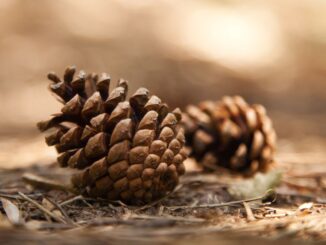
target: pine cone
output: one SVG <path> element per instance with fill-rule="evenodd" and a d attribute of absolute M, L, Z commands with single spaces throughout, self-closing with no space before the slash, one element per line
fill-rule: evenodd
<path fill-rule="evenodd" d="M 46 138 L 46 143 L 50 146 L 55 145 L 56 149 L 60 154 L 57 160 L 62 167 L 69 167 L 81 170 L 72 176 L 72 185 L 81 193 L 88 196 L 106 198 L 110 200 L 120 200 L 126 203 L 139 204 L 149 202 L 162 197 L 173 190 L 178 182 L 179 176 L 184 174 L 185 170 L 183 162 L 187 156 L 183 147 L 185 141 L 183 129 L 177 128 L 181 118 L 181 111 L 177 109 L 170 113 L 168 107 L 156 95 L 149 96 L 149 91 L 144 88 L 138 89 L 127 101 L 128 82 L 122 79 L 119 80 L 117 85 L 109 94 L 110 76 L 104 73 L 100 76 L 93 74 L 86 76 L 85 72 L 81 71 L 75 77 L 75 67 L 68 67 L 65 72 L 63 80 L 53 73 L 48 74 L 48 78 L 52 81 L 50 85 L 50 90 L 57 95 L 59 99 L 64 105 L 60 113 L 54 114 L 50 120 L 39 122 L 38 127 L 42 132 L 51 128 L 55 129 Z"/>
<path fill-rule="evenodd" d="M 261 105 L 248 105 L 242 97 L 236 96 L 234 97 L 225 97 L 219 102 L 206 101 L 201 103 L 197 106 L 191 105 L 187 107 L 182 117 L 182 124 L 185 130 L 186 140 L 187 144 L 191 149 L 191 156 L 195 157 L 207 169 L 213 169 L 217 166 L 224 167 L 236 172 L 240 172 L 251 175 L 257 171 L 266 171 L 273 161 L 273 156 L 276 142 L 276 135 L 271 120 L 267 117 L 265 108 Z"/>

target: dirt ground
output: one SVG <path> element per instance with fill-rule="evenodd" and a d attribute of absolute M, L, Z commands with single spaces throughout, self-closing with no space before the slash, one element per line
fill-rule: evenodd
<path fill-rule="evenodd" d="M 104 200 L 96 200 L 74 195 L 66 191 L 53 189 L 47 190 L 49 186 L 46 181 L 50 179 L 64 183 L 69 179 L 69 171 L 57 167 L 53 160 L 53 153 L 51 148 L 39 154 L 34 151 L 29 159 L 27 152 L 43 142 L 41 136 L 35 139 L 23 138 L 15 142 L 6 151 L 1 153 L 1 160 L 12 164 L 21 167 L 4 169 L 0 173 L 0 196 L 2 201 L 0 221 L 0 243 L 5 244 L 14 244 L 21 241 L 41 244 L 45 241 L 50 244 L 81 244 L 109 242 L 113 244 L 123 244 L 127 243 L 140 244 L 152 243 L 163 244 L 185 244 L 199 242 L 203 244 L 240 244 L 245 239 L 253 244 L 267 244 L 275 242 L 292 244 L 326 242 L 326 169 L 324 148 L 325 140 L 317 138 L 304 140 L 279 140 L 279 149 L 275 168 L 283 174 L 275 189 L 276 196 L 262 202 L 258 189 L 253 187 L 253 198 L 259 198 L 253 202 L 251 197 L 236 197 L 230 190 L 238 184 L 251 183 L 256 177 L 244 180 L 241 176 L 230 175 L 226 172 L 210 173 L 199 173 L 192 160 L 187 160 L 188 173 L 183 177 L 180 184 L 173 193 L 161 200 L 142 207 L 127 206 L 119 202 L 108 202 Z M 270 174 L 262 175 L 263 182 L 255 182 L 262 186 Z M 16 157 L 12 157 L 13 148 L 17 151 Z M 40 180 L 33 175 L 44 178 Z M 29 164 L 23 168 L 23 163 Z M 252 188 L 248 184 L 247 189 Z"/>

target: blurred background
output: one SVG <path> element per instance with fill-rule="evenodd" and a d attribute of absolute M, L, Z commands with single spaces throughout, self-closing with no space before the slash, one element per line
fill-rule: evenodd
<path fill-rule="evenodd" d="M 47 0 L 38 1 L 26 0 L 0 0 L 0 116 L 0 161 L 4 162 L 11 153 L 3 153 L 14 150 L 13 140 L 27 139 L 32 140 L 40 136 L 34 124 L 60 109 L 60 104 L 54 100 L 47 89 L 46 73 L 54 71 L 61 75 L 67 65 L 73 64 L 87 72 L 108 72 L 114 80 L 122 77 L 130 81 L 132 91 L 140 86 L 145 86 L 173 106 L 183 107 L 190 103 L 196 103 L 204 99 L 219 99 L 224 95 L 240 94 L 253 103 L 261 103 L 266 106 L 273 121 L 280 138 L 303 139 L 326 136 L 326 14 L 326 0 L 272 0 L 268 1 L 250 0 L 158 0 L 154 1 L 60 0 L 53 1 Z M 43 141 L 33 147 L 39 151 L 46 147 Z M 23 159 L 29 158 L 32 153 L 29 147 L 29 155 L 19 156 Z"/>

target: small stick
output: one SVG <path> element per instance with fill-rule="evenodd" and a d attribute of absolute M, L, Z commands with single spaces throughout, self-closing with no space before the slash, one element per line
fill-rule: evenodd
<path fill-rule="evenodd" d="M 0 197 L 2 197 L 10 199 L 16 199 L 23 200 L 25 199 L 21 197 L 21 196 L 13 194 L 0 193 Z M 31 197 L 39 197 L 44 195 L 40 193 L 36 193 L 34 194 L 26 194 L 26 196 Z"/>
<path fill-rule="evenodd" d="M 245 202 L 250 202 L 262 200 L 271 199 L 275 200 L 275 192 L 272 190 L 267 190 L 264 195 L 257 197 L 241 200 L 228 202 L 224 203 L 214 204 L 201 205 L 195 206 L 174 206 L 166 207 L 166 208 L 171 210 L 182 209 L 187 209 L 206 208 L 212 208 L 229 206 L 237 204 L 242 204 Z"/>
<path fill-rule="evenodd" d="M 75 196 L 67 200 L 60 203 L 59 204 L 60 207 L 62 207 L 76 201 L 83 199 L 83 196 L 81 195 L 77 195 L 79 196 Z"/>
<path fill-rule="evenodd" d="M 196 222 L 200 223 L 205 222 L 205 219 L 197 218 L 188 217 L 186 218 L 182 217 L 170 216 L 157 216 L 139 215 L 131 215 L 130 218 L 135 219 L 153 220 L 169 220 L 185 222 Z"/>
<path fill-rule="evenodd" d="M 121 205 L 122 206 L 128 206 L 120 201 L 111 201 L 111 202 L 105 199 L 97 198 L 99 199 L 88 198 L 81 195 L 77 195 L 79 196 L 74 196 L 71 198 L 67 200 L 62 202 L 59 204 L 57 205 L 63 206 L 67 205 L 71 203 L 79 200 L 83 202 L 87 206 L 92 208 L 93 206 L 88 202 L 86 201 L 93 201 L 109 203 L 116 203 Z"/>
<path fill-rule="evenodd" d="M 63 206 L 67 205 L 73 202 L 80 200 L 89 207 L 94 207 L 85 200 L 87 200 L 86 198 L 81 195 L 77 195 L 79 196 L 75 196 L 67 200 L 62 202 L 59 204 L 58 205 L 62 207 Z M 94 200 L 92 199 L 87 199 L 89 200 Z"/>
<path fill-rule="evenodd" d="M 24 194 L 20 192 L 18 192 L 18 193 L 22 198 L 31 203 L 42 211 L 49 216 L 55 220 L 59 222 L 65 223 L 67 222 L 63 219 L 59 217 L 41 205 L 37 202 L 28 197 Z"/>
<path fill-rule="evenodd" d="M 54 201 L 47 197 L 45 197 L 53 206 L 54 204 L 54 208 L 50 211 L 53 211 L 54 209 L 58 209 L 65 218 L 69 224 L 73 224 L 73 222 L 69 217 L 63 208 L 58 204 Z"/>
<path fill-rule="evenodd" d="M 23 181 L 33 186 L 33 187 L 45 190 L 59 190 L 69 192 L 75 194 L 77 194 L 75 189 L 73 187 L 66 184 L 63 184 L 56 181 L 45 178 L 44 177 L 29 173 L 25 173 L 22 177 Z"/>
<path fill-rule="evenodd" d="M 117 204 L 123 207 L 128 207 L 128 205 L 119 200 L 114 200 L 112 201 L 106 201 L 109 202 L 111 204 Z"/>
<path fill-rule="evenodd" d="M 88 202 L 87 202 L 85 198 L 82 198 L 81 201 L 86 205 L 91 208 L 93 208 L 93 205 Z"/>
<path fill-rule="evenodd" d="M 247 215 L 247 219 L 249 222 L 252 221 L 256 220 L 254 216 L 251 208 L 247 202 L 243 202 L 243 205 L 245 209 Z"/>

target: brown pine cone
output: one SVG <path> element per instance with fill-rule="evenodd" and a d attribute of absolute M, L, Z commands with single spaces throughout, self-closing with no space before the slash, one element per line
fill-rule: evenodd
<path fill-rule="evenodd" d="M 62 167 L 72 167 L 81 170 L 72 176 L 72 184 L 80 193 L 93 197 L 99 197 L 111 200 L 120 200 L 126 203 L 139 204 L 146 203 L 162 197 L 173 190 L 178 183 L 179 176 L 184 174 L 185 170 L 183 162 L 187 156 L 183 147 L 185 141 L 183 129 L 177 128 L 181 118 L 181 111 L 177 109 L 170 113 L 168 106 L 155 95 L 149 96 L 149 91 L 143 87 L 139 89 L 127 100 L 128 82 L 122 79 L 119 80 L 117 85 L 109 94 L 110 76 L 104 73 L 99 76 L 93 74 L 86 76 L 85 72 L 81 71 L 75 77 L 75 67 L 67 67 L 62 80 L 52 72 L 47 76 L 51 81 L 50 90 L 55 93 L 64 105 L 60 113 L 54 114 L 50 120 L 39 122 L 38 127 L 42 132 L 52 128 L 52 132 L 46 138 L 46 143 L 50 146 L 54 145 L 59 154 L 58 161 Z"/>
<path fill-rule="evenodd" d="M 267 117 L 265 108 L 261 105 L 248 105 L 242 97 L 236 96 L 234 97 L 225 97 L 219 102 L 206 101 L 201 103 L 197 106 L 191 105 L 187 107 L 182 117 L 182 124 L 185 130 L 186 140 L 187 144 L 191 149 L 191 156 L 195 157 L 206 169 L 214 169 L 218 166 L 224 167 L 236 172 L 240 172 L 246 174 L 252 174 L 258 171 L 266 171 L 272 162 L 276 143 L 276 135 L 271 120 Z"/>

